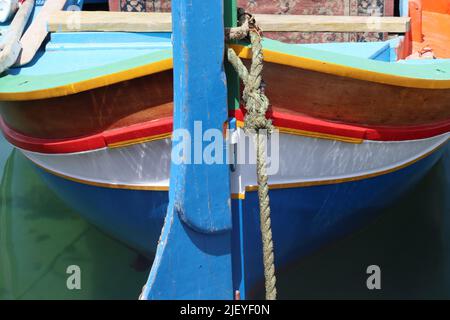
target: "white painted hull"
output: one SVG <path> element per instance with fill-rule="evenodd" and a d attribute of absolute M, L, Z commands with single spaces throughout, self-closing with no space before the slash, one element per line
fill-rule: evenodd
<path fill-rule="evenodd" d="M 445 144 L 450 139 L 450 132 L 432 138 L 417 140 L 384 142 L 376 141 L 364 141 L 360 144 L 286 134 L 279 134 L 279 170 L 270 176 L 269 183 L 275 187 L 303 186 L 342 182 L 367 178 L 391 172 L 409 165 L 428 155 Z M 171 143 L 169 138 L 118 148 L 107 148 L 79 153 L 61 154 L 45 154 L 22 150 L 26 157 L 43 169 L 60 176 L 83 183 L 115 188 L 158 190 L 167 190 L 169 186 Z M 232 175 L 232 193 L 243 195 L 246 190 L 256 184 L 255 166 L 250 164 L 238 164 Z M 238 141 L 238 151 L 243 141 L 242 134 Z M 254 150 L 253 145 L 249 150 Z"/>

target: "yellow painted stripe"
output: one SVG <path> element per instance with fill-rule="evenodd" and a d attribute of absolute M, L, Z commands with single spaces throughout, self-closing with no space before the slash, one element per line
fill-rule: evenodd
<path fill-rule="evenodd" d="M 363 143 L 363 139 L 334 135 L 302 130 L 295 129 L 282 127 L 277 127 L 280 131 L 281 132 L 287 134 L 296 135 L 314 138 L 324 139 L 344 142 L 348 143 L 359 144 Z"/>
<path fill-rule="evenodd" d="M 391 85 L 415 88 L 434 89 L 450 89 L 450 80 L 442 80 L 424 79 L 407 77 L 381 73 L 313 59 L 267 50 L 264 50 L 265 61 L 308 70 L 350 78 Z M 79 82 L 46 89 L 24 92 L 6 92 L 0 93 L 0 100 L 17 101 L 24 100 L 43 99 L 69 95 L 97 88 L 140 77 L 172 69 L 173 65 L 172 59 L 166 59 L 161 61 L 155 62 L 130 69 L 86 80 Z M 241 58 L 251 59 L 251 49 L 241 45 L 232 45 L 231 47 L 238 53 Z"/>
<path fill-rule="evenodd" d="M 98 77 L 87 79 L 83 81 L 46 89 L 23 92 L 6 92 L 0 93 L 0 100 L 11 101 L 20 101 L 42 99 L 51 98 L 69 95 L 98 88 L 133 79 L 172 69 L 173 67 L 173 61 L 171 58 L 149 64 Z"/>
<path fill-rule="evenodd" d="M 405 87 L 429 89 L 450 89 L 450 80 L 438 80 L 408 77 L 382 73 L 333 63 L 282 53 L 265 49 L 264 52 L 264 61 L 303 69 L 350 78 L 367 81 L 385 84 Z M 230 45 L 238 53 L 239 57 L 246 59 L 251 59 L 251 48 L 240 45 Z"/>
<path fill-rule="evenodd" d="M 303 136 L 312 138 L 316 138 L 330 140 L 343 142 L 347 143 L 360 144 L 365 140 L 356 138 L 328 134 L 310 131 L 301 130 L 297 129 L 275 126 L 282 133 L 293 135 Z M 244 122 L 239 120 L 236 123 L 237 127 L 242 128 L 244 127 Z"/>
<path fill-rule="evenodd" d="M 120 148 L 129 146 L 141 143 L 144 143 L 169 138 L 173 135 L 169 132 L 170 133 L 165 133 L 157 135 L 155 135 L 147 137 L 138 138 L 130 140 L 123 141 L 115 143 L 108 144 L 108 147 L 113 149 L 114 148 Z"/>
<path fill-rule="evenodd" d="M 236 194 L 232 194 L 231 197 L 232 199 L 239 200 L 244 200 L 245 198 L 245 193 L 234 193 Z"/>
<path fill-rule="evenodd" d="M 289 128 L 283 127 L 277 127 L 281 133 L 322 139 L 344 142 L 347 143 L 360 144 L 365 140 L 360 139 L 342 136 L 326 134 L 317 132 L 307 131 Z M 173 135 L 169 132 L 161 134 L 145 137 L 138 138 L 119 142 L 115 143 L 108 144 L 107 147 L 112 149 L 117 148 L 121 148 L 131 146 L 137 144 L 170 138 Z M 243 128 L 245 123 L 241 121 L 237 121 L 237 127 Z"/>

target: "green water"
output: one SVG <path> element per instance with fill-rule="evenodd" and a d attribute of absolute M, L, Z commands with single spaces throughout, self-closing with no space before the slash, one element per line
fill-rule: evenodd
<path fill-rule="evenodd" d="M 148 273 L 148 265 L 135 252 L 101 232 L 80 218 L 45 186 L 26 159 L 0 138 L 0 299 L 137 299 Z M 363 230 L 320 251 L 278 274 L 280 298 L 450 298 L 450 147 L 447 154 L 414 190 L 383 213 L 379 219 Z M 382 290 L 373 292 L 366 288 L 366 267 L 373 264 L 380 265 L 382 272 Z M 66 268 L 70 265 L 80 265 L 82 290 L 68 290 L 66 286 Z M 261 290 L 256 296 L 261 297 Z"/>
<path fill-rule="evenodd" d="M 0 137 L 0 299 L 136 299 L 146 279 L 147 271 L 136 271 L 137 254 L 118 242 L 105 235 L 79 217 L 71 210 L 51 191 L 45 186 L 29 163 L 22 154 L 7 144 L 4 139 Z M 81 290 L 68 290 L 66 286 L 66 268 L 70 265 L 79 265 L 81 269 Z"/>

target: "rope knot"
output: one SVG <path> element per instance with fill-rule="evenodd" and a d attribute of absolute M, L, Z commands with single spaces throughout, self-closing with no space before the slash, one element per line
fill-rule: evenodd
<path fill-rule="evenodd" d="M 266 117 L 266 112 L 269 107 L 269 101 L 261 88 L 245 87 L 243 95 L 243 100 L 246 106 L 247 113 L 246 114 L 244 120 L 245 123 L 244 128 L 247 132 L 253 131 L 266 130 L 268 134 L 272 133 L 273 129 L 272 120 Z"/>
<path fill-rule="evenodd" d="M 231 28 L 228 34 L 232 39 L 242 39 L 249 36 L 252 48 L 252 62 L 249 71 L 236 54 L 232 48 L 228 49 L 228 59 L 238 73 L 244 84 L 243 94 L 242 98 L 247 112 L 245 118 L 245 131 L 255 130 L 257 132 L 260 130 L 267 130 L 269 133 L 273 131 L 272 121 L 266 118 L 266 113 L 269 107 L 269 100 L 265 94 L 264 85 L 262 78 L 263 66 L 262 33 L 253 16 L 242 9 L 239 9 L 238 14 L 240 26 L 236 28 Z"/>
<path fill-rule="evenodd" d="M 268 177 L 266 172 L 265 135 L 259 131 L 266 130 L 269 135 L 273 130 L 272 120 L 266 118 L 266 113 L 270 105 L 269 100 L 265 94 L 265 87 L 262 79 L 263 65 L 262 33 L 257 25 L 253 16 L 240 9 L 238 17 L 240 26 L 236 28 L 227 29 L 226 35 L 227 39 L 234 40 L 241 40 L 249 36 L 252 50 L 252 57 L 250 69 L 245 66 L 233 49 L 228 48 L 228 59 L 244 83 L 244 88 L 242 98 L 246 111 L 244 129 L 246 133 L 252 133 L 256 131 L 255 141 L 257 156 L 257 170 L 258 192 L 260 211 L 260 223 L 263 246 L 263 257 L 266 292 L 266 299 L 271 300 L 275 300 L 277 294 L 273 247 L 270 211 Z"/>

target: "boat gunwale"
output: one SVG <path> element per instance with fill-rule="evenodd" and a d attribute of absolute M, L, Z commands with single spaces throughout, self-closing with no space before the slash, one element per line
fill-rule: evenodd
<path fill-rule="evenodd" d="M 265 61 L 297 68 L 364 81 L 371 83 L 378 83 L 401 87 L 425 89 L 450 89 L 450 62 L 437 60 L 435 64 L 417 65 L 385 62 L 334 53 L 323 50 L 302 47 L 286 44 L 274 40 L 264 39 L 264 53 Z M 121 82 L 169 70 L 173 68 L 172 54 L 171 50 L 161 50 L 98 67 L 55 75 L 26 76 L 9 74 L 0 79 L 0 86 L 14 78 L 13 84 L 7 85 L 10 87 L 28 83 L 33 81 L 41 85 L 49 80 L 65 82 L 61 79 L 74 79 L 66 83 L 33 90 L 11 90 L 7 91 L 0 89 L 0 100 L 7 101 L 22 101 L 52 98 L 70 95 Z M 390 72 L 398 70 L 414 70 L 424 76 L 414 77 L 399 73 L 397 74 L 375 71 L 376 67 L 387 65 L 391 68 Z M 237 52 L 241 58 L 251 59 L 251 50 L 248 45 L 241 43 L 230 46 Z M 433 65 L 449 76 L 448 78 L 436 79 L 432 73 Z M 301 52 L 307 52 L 311 55 L 324 55 L 331 58 L 316 59 L 311 57 L 301 56 Z M 301 51 L 297 54 L 291 53 L 285 48 L 294 48 Z M 108 73 L 104 72 L 111 69 L 115 71 Z M 154 61 L 148 63 L 149 59 Z M 38 81 L 44 79 L 47 81 Z"/>

